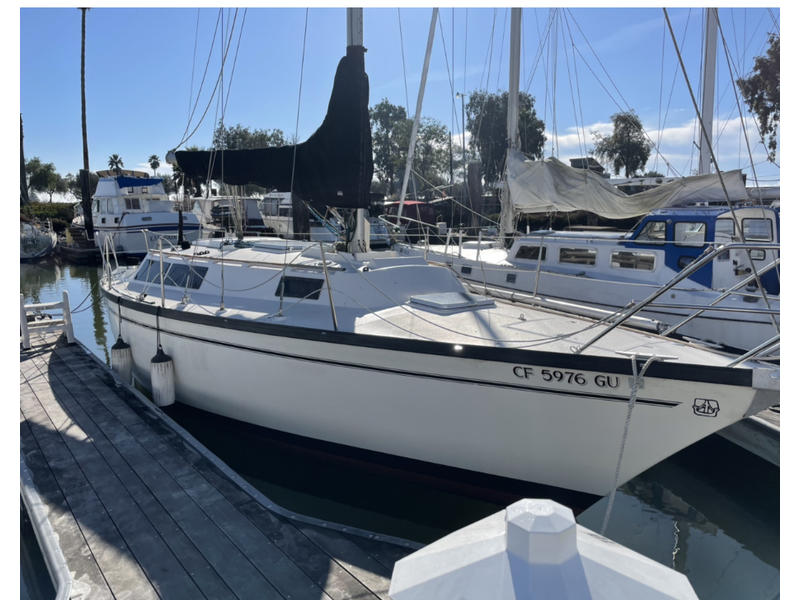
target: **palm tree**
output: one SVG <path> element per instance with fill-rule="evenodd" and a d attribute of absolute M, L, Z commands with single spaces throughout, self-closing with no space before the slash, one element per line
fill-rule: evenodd
<path fill-rule="evenodd" d="M 122 158 L 116 153 L 109 156 L 108 160 L 108 164 L 109 168 L 115 170 L 118 176 L 121 175 L 121 169 L 124 165 Z"/>
<path fill-rule="evenodd" d="M 160 166 L 160 162 L 158 157 L 155 153 L 149 157 L 148 162 L 150 166 L 153 170 L 154 176 L 156 175 L 156 171 L 159 166 Z"/>
<path fill-rule="evenodd" d="M 86 12 L 89 8 L 80 8 L 82 13 L 81 18 L 81 69 L 80 73 L 81 93 L 81 108 L 82 130 L 83 156 L 83 168 L 80 172 L 81 188 L 81 202 L 83 211 L 86 236 L 89 240 L 93 239 L 94 230 L 91 209 L 92 199 L 89 191 L 90 183 L 87 133 L 86 112 L 85 73 L 85 51 L 86 29 Z"/>

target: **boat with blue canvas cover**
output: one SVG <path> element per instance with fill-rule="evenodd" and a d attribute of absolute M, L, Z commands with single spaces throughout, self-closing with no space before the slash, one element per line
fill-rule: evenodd
<path fill-rule="evenodd" d="M 178 243 L 180 232 L 186 242 L 199 239 L 200 225 L 198 217 L 190 212 L 179 212 L 174 201 L 170 200 L 164 189 L 162 178 L 150 177 L 143 172 L 129 171 L 119 174 L 114 171 L 98 171 L 99 181 L 93 200 L 92 211 L 96 243 L 102 249 L 108 240 L 118 257 L 129 259 L 140 259 L 146 254 L 149 247 L 157 247 L 160 238 L 174 245 Z"/>

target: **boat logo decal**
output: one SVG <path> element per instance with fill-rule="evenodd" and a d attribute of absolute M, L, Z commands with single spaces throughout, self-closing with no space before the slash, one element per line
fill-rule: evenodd
<path fill-rule="evenodd" d="M 693 411 L 695 415 L 709 417 L 716 417 L 720 409 L 718 401 L 712 399 L 694 398 Z"/>

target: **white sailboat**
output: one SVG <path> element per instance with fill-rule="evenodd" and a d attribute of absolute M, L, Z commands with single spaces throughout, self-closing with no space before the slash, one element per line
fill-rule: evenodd
<path fill-rule="evenodd" d="M 134 377 L 146 386 L 169 380 L 150 376 L 166 361 L 174 366 L 174 396 L 178 402 L 266 428 L 369 452 L 376 457 L 393 456 L 599 496 L 693 442 L 778 401 L 779 368 L 757 362 L 738 360 L 677 341 L 621 328 L 605 331 L 605 324 L 509 302 L 470 295 L 451 270 L 428 264 L 419 252 L 359 252 L 357 237 L 348 251 L 335 251 L 324 244 L 280 239 L 203 240 L 186 249 L 152 250 L 139 268 L 108 271 L 101 284 L 113 330 L 131 348 Z M 297 147 L 225 152 L 226 173 L 211 174 L 234 183 L 286 181 L 287 174 L 262 169 L 295 153 L 301 197 L 358 210 L 367 207 L 371 170 L 367 83 L 360 27 L 353 23 L 346 56 L 339 63 L 328 114 L 318 131 Z M 176 152 L 184 173 L 206 172 L 210 153 Z M 312 181 L 301 176 L 308 156 L 326 156 L 326 163 L 307 163 L 319 176 Z M 336 145 L 334 155 L 318 151 L 327 144 Z"/>

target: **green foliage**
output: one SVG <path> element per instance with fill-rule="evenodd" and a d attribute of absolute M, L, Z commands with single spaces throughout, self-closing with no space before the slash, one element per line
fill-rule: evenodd
<path fill-rule="evenodd" d="M 410 128 L 402 127 L 405 138 L 405 148 L 401 148 L 401 125 L 408 121 L 404 107 L 391 104 L 385 97 L 381 102 L 370 108 L 370 117 L 372 128 L 372 139 L 375 173 L 379 183 L 378 187 L 383 193 L 390 195 L 394 193 L 398 178 L 401 177 L 403 167 L 400 158 L 401 152 L 407 151 L 408 141 L 407 135 Z"/>
<path fill-rule="evenodd" d="M 481 163 L 481 174 L 486 184 L 496 182 L 501 178 L 507 150 L 507 122 L 508 92 L 493 94 L 481 91 L 473 91 L 466 106 L 467 128 L 471 135 L 470 148 L 479 152 Z M 546 137 L 544 133 L 544 124 L 536 115 L 533 96 L 524 92 L 519 93 L 518 126 L 521 151 L 536 158 L 541 158 Z"/>
<path fill-rule="evenodd" d="M 71 223 L 73 215 L 72 204 L 65 202 L 32 202 L 20 208 L 20 214 L 30 219 L 37 219 L 41 221 L 50 218 L 55 226 L 57 220 L 63 223 Z"/>
<path fill-rule="evenodd" d="M 620 170 L 624 168 L 626 177 L 635 176 L 637 171 L 644 168 L 650 155 L 650 144 L 646 137 L 640 120 L 633 110 L 615 114 L 611 116 L 614 126 L 614 132 L 609 136 L 602 136 L 597 132 L 592 132 L 595 140 L 595 146 L 592 153 L 604 161 L 612 163 L 615 174 L 619 174 Z"/>
<path fill-rule="evenodd" d="M 768 161 L 775 162 L 777 146 L 777 135 L 780 118 L 780 39 L 779 35 L 771 33 L 769 37 L 770 46 L 767 50 L 767 57 L 761 56 L 755 58 L 753 72 L 750 77 L 738 79 L 737 84 L 745 102 L 758 119 L 760 135 L 767 138 L 768 156 Z"/>
<path fill-rule="evenodd" d="M 116 171 L 117 175 L 121 175 L 121 170 L 124 166 L 123 159 L 116 153 L 109 156 L 108 161 L 108 165 L 109 169 Z"/>
<path fill-rule="evenodd" d="M 72 193 L 76 198 L 81 199 L 81 187 L 80 176 L 68 173 L 64 178 L 68 191 Z M 98 184 L 99 178 L 95 172 L 89 171 L 89 192 L 90 198 L 95 192 Z"/>
<path fill-rule="evenodd" d="M 377 190 L 388 196 L 400 191 L 404 173 L 413 121 L 407 118 L 405 109 L 401 106 L 393 105 L 385 99 L 370 109 L 373 138 L 373 148 L 375 172 L 379 182 Z M 449 169 L 449 132 L 446 126 L 431 118 L 421 117 L 418 130 L 412 166 L 413 171 L 435 187 L 445 182 L 445 174 Z"/>
<path fill-rule="evenodd" d="M 647 171 L 649 172 L 644 173 L 643 177 L 664 177 L 665 175 L 659 172 L 654 170 Z"/>
<path fill-rule="evenodd" d="M 239 124 L 232 126 L 225 127 L 221 121 L 214 132 L 213 143 L 213 147 L 220 150 L 246 149 L 263 148 L 287 145 L 287 142 L 281 129 L 256 129 L 252 130 Z"/>
<path fill-rule="evenodd" d="M 153 169 L 153 175 L 155 176 L 156 175 L 156 171 L 160 165 L 160 161 L 158 155 L 154 154 L 148 158 L 148 162 L 149 166 Z"/>
<path fill-rule="evenodd" d="M 29 176 L 28 186 L 30 190 L 48 193 L 51 203 L 54 192 L 67 192 L 67 185 L 65 181 L 56 171 L 53 163 L 42 163 L 39 157 L 34 157 L 26 163 L 26 171 Z"/>

